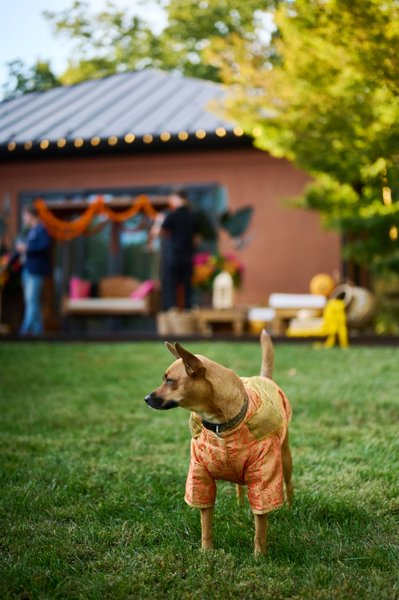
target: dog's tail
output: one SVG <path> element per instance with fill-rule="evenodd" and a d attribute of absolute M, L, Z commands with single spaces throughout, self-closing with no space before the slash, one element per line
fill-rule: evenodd
<path fill-rule="evenodd" d="M 270 337 L 264 328 L 261 334 L 260 340 L 262 352 L 262 358 L 260 375 L 264 377 L 273 378 L 274 360 L 274 351 L 272 342 Z"/>

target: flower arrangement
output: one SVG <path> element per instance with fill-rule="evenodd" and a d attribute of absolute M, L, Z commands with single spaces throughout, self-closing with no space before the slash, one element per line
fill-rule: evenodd
<path fill-rule="evenodd" d="M 241 285 L 244 271 L 244 265 L 234 254 L 218 255 L 213 255 L 207 252 L 194 254 L 193 265 L 193 275 L 192 282 L 195 287 L 206 290 L 211 289 L 214 280 L 217 275 L 223 271 L 227 271 L 232 276 L 234 285 L 237 289 Z"/>

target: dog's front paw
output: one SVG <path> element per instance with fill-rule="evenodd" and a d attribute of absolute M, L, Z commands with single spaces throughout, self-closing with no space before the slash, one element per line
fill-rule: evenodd
<path fill-rule="evenodd" d="M 262 545 L 257 545 L 255 542 L 254 555 L 257 559 L 258 558 L 267 554 L 267 548 L 266 544 L 261 546 Z"/>
<path fill-rule="evenodd" d="M 205 552 L 213 550 L 214 548 L 213 540 L 205 538 L 206 539 L 202 539 L 201 544 L 201 550 Z"/>

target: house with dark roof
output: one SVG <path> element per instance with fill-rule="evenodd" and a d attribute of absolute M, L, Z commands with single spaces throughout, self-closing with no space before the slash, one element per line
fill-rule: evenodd
<path fill-rule="evenodd" d="M 20 217 L 22 207 L 38 198 L 43 199 L 58 218 L 73 219 L 98 195 L 127 207 L 138 194 L 146 194 L 160 211 L 165 207 L 165 197 L 176 184 L 186 188 L 194 205 L 207 213 L 214 222 L 225 212 L 234 213 L 245 207 L 254 207 L 253 218 L 245 234 L 238 241 L 221 229 L 217 242 L 219 251 L 237 254 L 246 267 L 243 284 L 237 296 L 237 302 L 249 305 L 266 304 L 271 292 L 307 292 L 310 278 L 318 272 L 332 273 L 340 270 L 340 241 L 338 235 L 322 231 L 318 214 L 289 207 L 287 199 L 299 194 L 309 177 L 286 161 L 254 148 L 252 138 L 246 135 L 238 124 L 227 121 L 216 108 L 227 91 L 222 85 L 154 70 L 118 74 L 102 79 L 30 94 L 0 103 L 0 210 L 8 219 L 8 244 L 12 243 L 21 226 Z M 55 242 L 54 255 L 57 298 L 61 296 L 73 274 L 96 280 L 110 273 L 130 274 L 140 278 L 157 275 L 158 260 L 148 252 L 145 229 L 136 221 L 121 227 L 104 228 L 91 237 L 83 236 L 70 242 Z"/>

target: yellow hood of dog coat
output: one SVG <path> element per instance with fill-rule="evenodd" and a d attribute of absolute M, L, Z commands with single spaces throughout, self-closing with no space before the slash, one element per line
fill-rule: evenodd
<path fill-rule="evenodd" d="M 190 419 L 190 428 L 192 435 L 190 468 L 187 479 L 185 500 L 191 506 L 202 508 L 213 506 L 216 495 L 216 487 L 215 480 L 225 480 L 248 486 L 248 496 L 253 513 L 263 514 L 281 505 L 284 501 L 281 453 L 281 445 L 284 439 L 291 416 L 291 409 L 287 398 L 280 388 L 270 379 L 258 376 L 242 379 L 249 400 L 246 418 L 235 428 L 219 435 L 204 428 L 200 417 L 192 412 Z"/>

